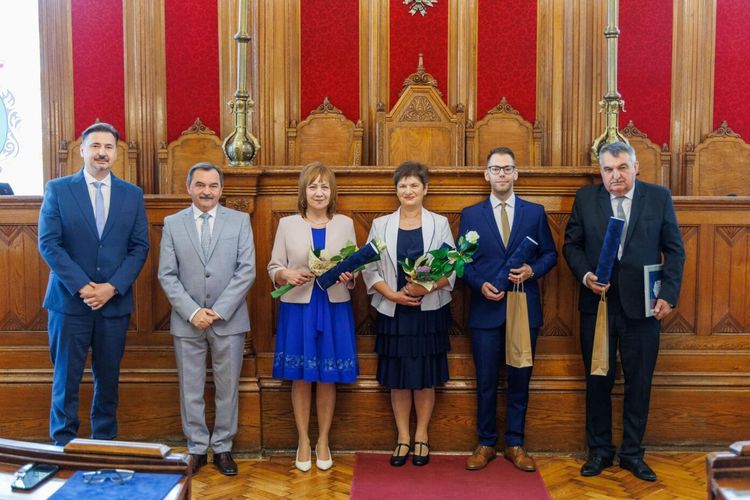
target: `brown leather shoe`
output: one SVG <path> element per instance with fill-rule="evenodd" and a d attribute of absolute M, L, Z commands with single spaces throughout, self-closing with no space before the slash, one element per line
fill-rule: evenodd
<path fill-rule="evenodd" d="M 532 457 L 530 457 L 522 446 L 515 446 L 513 447 L 507 447 L 504 454 L 505 458 L 510 461 L 520 470 L 528 472 L 532 472 L 536 470 L 535 462 Z"/>
<path fill-rule="evenodd" d="M 191 475 L 195 475 L 203 466 L 207 464 L 207 454 L 194 454 L 189 454 L 190 458 L 190 471 Z"/>
<path fill-rule="evenodd" d="M 238 471 L 237 465 L 232 457 L 231 452 L 223 452 L 219 453 L 215 453 L 213 460 L 214 464 L 221 473 L 228 476 L 232 476 L 237 475 Z"/>
<path fill-rule="evenodd" d="M 491 446 L 478 445 L 472 455 L 467 460 L 465 468 L 468 470 L 481 470 L 491 461 L 495 459 L 497 454 L 495 448 Z"/>

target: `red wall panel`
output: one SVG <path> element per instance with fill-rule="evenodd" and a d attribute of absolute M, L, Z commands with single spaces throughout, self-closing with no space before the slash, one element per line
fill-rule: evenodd
<path fill-rule="evenodd" d="M 206 126 L 220 134 L 219 61 L 218 34 L 218 17 L 216 0 L 192 0 L 186 3 L 182 0 L 165 0 L 166 83 L 167 91 L 167 119 L 168 141 L 174 140 L 199 117 Z"/>
<path fill-rule="evenodd" d="M 404 4 L 403 0 L 390 0 L 390 104 L 391 108 L 396 102 L 404 80 L 417 69 L 419 52 L 423 54 L 425 69 L 437 80 L 439 89 L 443 94 L 443 100 L 446 100 L 447 90 L 448 58 L 448 0 L 439 2 L 432 7 L 428 7 L 425 17 L 419 14 L 409 15 L 410 6 Z"/>
<path fill-rule="evenodd" d="M 535 119 L 536 81 L 536 57 L 537 3 L 529 0 L 479 0 L 478 5 L 477 92 L 477 119 L 483 118 L 490 109 L 498 104 L 504 95 L 509 103 L 518 111 L 524 119 L 533 123 Z"/>
<path fill-rule="evenodd" d="M 113 125 L 124 136 L 125 128 L 124 53 L 122 0 L 71 0 L 73 67 L 75 129 L 76 137 L 98 118 Z"/>
<path fill-rule="evenodd" d="M 305 0 L 300 3 L 301 27 L 300 43 L 301 58 L 300 69 L 301 91 L 301 119 L 307 117 L 311 111 L 318 107 L 327 95 L 334 105 L 343 111 L 347 118 L 356 122 L 359 118 L 359 2 L 355 1 Z"/>
<path fill-rule="evenodd" d="M 750 79 L 750 58 L 747 53 L 750 48 L 750 32 L 747 28 L 750 24 L 750 11 L 747 0 L 718 0 L 717 7 L 716 44 L 714 88 L 714 129 L 718 128 L 722 120 L 727 120 L 731 128 L 742 136 L 744 140 L 750 142 L 750 104 L 747 99 L 748 83 Z"/>
<path fill-rule="evenodd" d="M 671 0 L 661 0 L 650 2 L 639 0 L 620 0 L 619 24 L 620 32 L 618 51 L 618 89 L 625 101 L 626 112 L 620 114 L 620 127 L 625 126 L 631 119 L 637 128 L 648 135 L 650 140 L 658 144 L 669 143 L 671 116 L 671 87 L 673 4 Z"/>

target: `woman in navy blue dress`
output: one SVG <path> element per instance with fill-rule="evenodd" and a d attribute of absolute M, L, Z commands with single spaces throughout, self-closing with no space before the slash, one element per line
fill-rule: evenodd
<path fill-rule="evenodd" d="M 435 386 L 442 386 L 448 379 L 447 353 L 450 349 L 448 331 L 451 321 L 449 304 L 455 277 L 441 278 L 430 290 L 409 280 L 398 263 L 407 258 L 412 262 L 423 254 L 446 244 L 456 246 L 446 217 L 424 209 L 423 201 L 428 189 L 428 169 L 418 162 L 404 162 L 396 170 L 393 177 L 400 208 L 392 214 L 374 219 L 368 240 L 376 238 L 386 242 L 386 249 L 378 262 L 368 265 L 362 274 L 377 312 L 377 336 L 375 349 L 378 355 L 377 380 L 391 392 L 391 401 L 398 432 L 398 441 L 390 460 L 391 465 L 400 466 L 406 462 L 411 446 L 409 422 L 413 402 L 417 418 L 412 461 L 416 465 L 426 465 L 429 461 L 428 428 L 435 400 Z"/>
<path fill-rule="evenodd" d="M 276 288 L 290 283 L 295 286 L 281 297 L 276 334 L 276 345 L 273 370 L 273 377 L 292 380 L 292 403 L 298 435 L 298 446 L 294 466 L 303 471 L 310 470 L 312 453 L 308 429 L 312 397 L 312 383 L 316 381 L 316 406 L 319 432 L 316 447 L 316 466 L 323 470 L 329 469 L 333 464 L 329 446 L 329 436 L 336 399 L 336 383 L 353 383 L 358 375 L 354 321 L 349 290 L 354 286 L 351 273 L 342 273 L 337 284 L 325 291 L 316 285 L 308 263 L 311 249 L 325 249 L 331 257 L 337 255 L 347 243 L 356 241 L 352 219 L 336 213 L 336 186 L 334 174 L 329 168 L 319 163 L 313 163 L 304 168 L 300 176 L 298 190 L 298 214 L 282 218 L 279 222 L 268 270 L 270 277 Z"/>

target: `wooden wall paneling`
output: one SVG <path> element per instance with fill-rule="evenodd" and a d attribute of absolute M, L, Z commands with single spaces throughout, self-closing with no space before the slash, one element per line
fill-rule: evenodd
<path fill-rule="evenodd" d="M 57 161 L 57 151 L 61 141 L 70 141 L 74 140 L 73 71 L 70 0 L 52 0 L 39 3 L 39 26 L 41 63 L 40 67 L 43 152 L 44 181 L 55 177 Z"/>
<path fill-rule="evenodd" d="M 562 144 L 563 116 L 561 112 L 563 105 L 564 61 L 565 55 L 563 34 L 565 2 L 558 0 L 538 0 L 537 29 L 537 80 L 536 89 L 537 118 L 544 128 L 544 141 L 542 165 L 563 165 L 562 158 Z"/>
<path fill-rule="evenodd" d="M 466 121 L 476 121 L 477 55 L 478 19 L 477 0 L 450 0 L 449 7 L 448 36 L 449 34 L 447 102 L 450 109 L 456 109 L 457 103 L 465 104 Z"/>
<path fill-rule="evenodd" d="M 705 135 L 712 131 L 716 26 L 716 0 L 684 0 L 674 2 L 673 31 L 671 116 L 670 140 L 672 147 L 673 155 L 671 187 L 676 194 L 687 194 L 684 167 L 684 154 L 689 144 L 697 145 Z"/>
<path fill-rule="evenodd" d="M 129 140 L 135 142 L 139 148 L 139 168 L 138 183 L 146 193 L 157 193 L 158 165 L 158 148 L 166 139 L 166 72 L 164 10 L 164 0 L 124 0 L 125 74 L 126 135 Z"/>
<path fill-rule="evenodd" d="M 378 103 L 388 101 L 389 91 L 389 58 L 390 54 L 389 45 L 389 15 L 390 2 L 386 0 L 360 0 L 360 21 L 359 25 L 360 41 L 360 119 L 364 126 L 362 165 L 374 165 L 376 161 L 375 123 Z"/>
<path fill-rule="evenodd" d="M 263 74 L 258 93 L 259 140 L 261 144 L 260 154 L 255 163 L 259 165 L 286 165 L 286 128 L 291 118 L 299 121 L 299 96 L 300 92 L 299 69 L 300 44 L 299 39 L 299 0 L 258 0 L 258 68 Z"/>

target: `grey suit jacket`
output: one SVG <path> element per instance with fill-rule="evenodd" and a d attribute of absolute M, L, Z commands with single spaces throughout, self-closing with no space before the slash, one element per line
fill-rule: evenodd
<path fill-rule="evenodd" d="M 217 335 L 231 335 L 249 331 L 250 323 L 246 297 L 256 275 L 253 234 L 248 214 L 230 209 L 219 205 L 213 227 L 208 260 L 204 258 L 191 207 L 165 218 L 160 250 L 158 277 L 172 307 L 171 318 L 171 334 L 180 337 L 200 336 L 201 332 L 190 323 L 190 316 L 200 307 L 210 308 L 224 319 L 213 322 L 212 328 Z"/>

